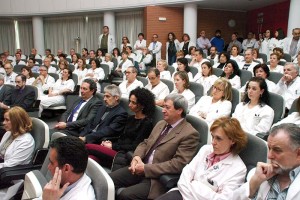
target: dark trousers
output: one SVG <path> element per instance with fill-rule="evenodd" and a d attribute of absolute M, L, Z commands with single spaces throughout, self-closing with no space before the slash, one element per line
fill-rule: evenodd
<path fill-rule="evenodd" d="M 180 190 L 174 190 L 170 192 L 168 192 L 155 199 L 156 200 L 183 200 L 183 198 L 180 192 L 178 191 Z"/>
<path fill-rule="evenodd" d="M 176 54 L 172 55 L 169 55 L 168 53 L 168 65 L 172 66 L 172 64 L 176 62 Z"/>
<path fill-rule="evenodd" d="M 151 184 L 151 180 L 144 177 L 145 176 L 132 175 L 130 171 L 129 172 L 128 167 L 124 167 L 109 174 L 113 181 L 115 186 L 116 196 L 118 200 L 134 200 L 143 199 L 143 200 L 147 199 L 150 189 Z M 124 188 L 121 192 L 117 192 L 120 188 Z"/>

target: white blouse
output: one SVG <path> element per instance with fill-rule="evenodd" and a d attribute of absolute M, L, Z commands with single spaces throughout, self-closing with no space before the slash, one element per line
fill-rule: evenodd
<path fill-rule="evenodd" d="M 218 78 L 216 75 L 211 75 L 207 77 L 202 76 L 202 74 L 198 73 L 197 73 L 194 78 L 193 82 L 199 83 L 203 85 L 204 89 L 204 95 L 207 95 L 207 93 L 214 83 Z"/>
<path fill-rule="evenodd" d="M 186 99 L 188 102 L 188 112 L 189 112 L 191 108 L 195 105 L 195 95 L 190 89 L 186 89 L 181 93 L 179 93 L 177 89 L 176 88 L 170 93 L 175 94 L 179 94 L 183 95 Z"/>

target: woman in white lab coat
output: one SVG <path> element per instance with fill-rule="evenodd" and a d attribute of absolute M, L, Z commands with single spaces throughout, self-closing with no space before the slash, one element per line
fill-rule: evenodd
<path fill-rule="evenodd" d="M 245 165 L 238 154 L 247 144 L 247 137 L 236 118 L 223 117 L 216 120 L 212 125 L 210 129 L 212 137 L 212 141 L 211 145 L 206 145 L 202 147 L 198 153 L 189 164 L 185 166 L 178 182 L 178 187 L 171 190 L 167 193 L 157 198 L 156 200 L 202 200 L 224 200 L 229 198 L 234 190 L 244 183 L 247 170 Z"/>

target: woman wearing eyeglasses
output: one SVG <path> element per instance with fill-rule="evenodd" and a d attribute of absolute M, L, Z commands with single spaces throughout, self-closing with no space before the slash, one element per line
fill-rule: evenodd
<path fill-rule="evenodd" d="M 220 117 L 225 116 L 230 116 L 232 106 L 231 102 L 232 98 L 232 87 L 230 83 L 227 79 L 223 78 L 218 78 L 214 83 L 212 87 L 210 96 L 202 96 L 199 100 L 191 109 L 189 114 L 193 115 L 206 121 L 210 126 L 214 120 Z"/>

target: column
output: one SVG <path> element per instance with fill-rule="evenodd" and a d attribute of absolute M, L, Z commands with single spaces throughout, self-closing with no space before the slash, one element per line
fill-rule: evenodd
<path fill-rule="evenodd" d="M 300 1 L 298 0 L 290 0 L 290 6 L 289 15 L 288 24 L 287 37 L 291 37 L 292 35 L 292 29 L 296 28 L 300 28 L 300 14 L 299 10 L 300 6 Z"/>
<path fill-rule="evenodd" d="M 190 34 L 189 35 L 192 42 L 196 43 L 197 35 L 197 5 L 195 4 L 185 4 L 184 7 L 184 33 Z"/>
<path fill-rule="evenodd" d="M 107 26 L 109 27 L 109 31 L 111 35 L 112 34 L 116 39 L 115 34 L 115 16 L 114 12 L 110 11 L 106 11 L 105 13 L 104 11 L 104 21 L 103 19 L 104 24 L 102 25 Z"/>
<path fill-rule="evenodd" d="M 33 40 L 34 48 L 36 48 L 38 53 L 38 54 L 43 55 L 44 53 L 44 35 L 43 22 L 43 18 L 38 16 L 34 16 L 32 19 L 33 31 Z"/>

